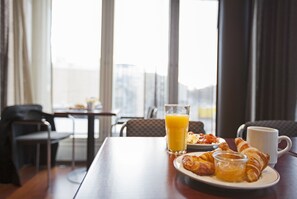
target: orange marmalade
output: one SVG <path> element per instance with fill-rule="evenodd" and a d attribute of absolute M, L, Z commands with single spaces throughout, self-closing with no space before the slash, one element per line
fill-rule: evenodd
<path fill-rule="evenodd" d="M 213 154 L 213 156 L 215 160 L 215 174 L 218 179 L 229 182 L 240 182 L 245 180 L 245 173 L 247 158 L 245 155 L 236 152 L 218 151 Z"/>

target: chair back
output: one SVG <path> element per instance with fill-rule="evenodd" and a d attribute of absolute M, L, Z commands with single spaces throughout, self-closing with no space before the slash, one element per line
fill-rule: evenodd
<path fill-rule="evenodd" d="M 131 119 L 126 122 L 122 127 L 120 132 L 120 136 L 123 136 L 124 130 L 125 128 L 126 130 L 126 136 L 129 137 L 163 137 L 166 135 L 165 124 L 165 120 L 163 119 Z M 189 131 L 191 131 L 197 133 L 205 133 L 204 126 L 203 122 L 197 121 L 190 121 L 189 124 Z"/>
<path fill-rule="evenodd" d="M 166 135 L 165 128 L 165 121 L 162 119 L 132 119 L 130 120 L 129 120 L 123 125 L 121 129 L 120 136 L 123 136 L 123 129 L 126 128 L 126 136 L 135 137 L 163 137 Z"/>
<path fill-rule="evenodd" d="M 149 107 L 148 110 L 147 114 L 145 118 L 145 119 L 156 118 L 157 116 L 157 110 L 159 110 L 155 107 Z"/>
<path fill-rule="evenodd" d="M 49 113 L 42 112 L 41 110 L 32 110 L 27 113 L 27 117 L 24 119 L 29 120 L 40 120 L 44 119 L 48 122 L 49 122 L 51 126 L 51 130 L 53 131 L 57 131 L 56 130 L 54 119 L 54 115 Z M 48 129 L 44 126 L 42 126 L 40 130 L 42 131 L 46 131 Z"/>
<path fill-rule="evenodd" d="M 201 134 L 199 133 L 205 134 L 204 125 L 204 123 L 200 121 L 190 121 L 189 124 L 189 131 L 192 131 L 194 133 Z"/>
<path fill-rule="evenodd" d="M 279 135 L 286 135 L 290 137 L 296 137 L 297 135 L 297 122 L 293 121 L 285 120 L 261 120 L 257 121 L 250 121 L 244 124 L 239 127 L 237 133 L 237 137 L 241 137 L 245 139 L 246 139 L 247 127 L 252 126 L 260 126 L 274 128 L 279 130 Z"/>
<path fill-rule="evenodd" d="M 12 131 L 11 130 L 13 127 L 12 123 L 15 121 L 26 120 L 32 120 L 32 119 L 29 113 L 33 111 L 40 112 L 42 111 L 42 106 L 38 104 L 20 104 L 22 105 L 17 105 L 9 106 L 5 107 L 1 113 L 1 120 L 0 127 L 1 129 L 0 140 L 4 140 L 9 138 L 8 137 L 12 135 Z M 26 127 L 28 132 L 36 131 L 36 127 Z"/>
<path fill-rule="evenodd" d="M 43 119 L 50 123 L 52 132 L 53 131 L 57 131 L 56 130 L 54 119 L 54 115 L 48 113 L 42 112 L 42 110 L 33 106 L 32 107 L 25 105 L 16 105 L 22 107 L 18 107 L 21 111 L 20 113 L 16 112 L 17 117 L 14 121 L 24 121 L 28 120 L 33 121 L 40 121 Z M 19 123 L 15 123 L 10 127 L 12 128 L 12 132 L 14 137 L 18 136 L 23 135 L 40 132 L 41 131 L 47 131 L 47 127 L 44 125 L 36 125 L 36 123 L 31 125 Z M 21 106 L 25 106 L 25 108 L 23 107 Z"/>
<path fill-rule="evenodd" d="M 35 110 L 38 111 L 42 111 L 42 106 L 38 104 L 24 104 L 20 105 L 16 105 L 10 106 L 5 107 L 1 113 L 1 121 L 5 121 L 16 120 L 26 119 L 27 116 L 29 111 Z"/>

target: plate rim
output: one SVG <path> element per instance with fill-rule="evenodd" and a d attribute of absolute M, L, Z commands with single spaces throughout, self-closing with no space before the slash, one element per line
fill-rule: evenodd
<path fill-rule="evenodd" d="M 259 181 L 253 182 L 246 182 L 246 181 L 238 183 L 226 182 L 218 180 L 215 176 L 200 176 L 195 174 L 190 171 L 186 170 L 182 165 L 181 160 L 183 156 L 188 155 L 200 155 L 206 152 L 190 152 L 192 153 L 187 153 L 180 156 L 174 159 L 173 163 L 176 170 L 181 173 L 189 177 L 194 180 L 210 185 L 217 187 L 224 188 L 232 189 L 253 190 L 265 188 L 272 186 L 278 183 L 280 179 L 280 175 L 275 169 L 268 166 L 261 172 L 271 172 L 276 176 L 274 180 L 274 181 L 264 184 L 259 183 Z M 267 174 L 264 175 L 267 176 Z M 212 180 L 209 179 L 211 178 Z"/>

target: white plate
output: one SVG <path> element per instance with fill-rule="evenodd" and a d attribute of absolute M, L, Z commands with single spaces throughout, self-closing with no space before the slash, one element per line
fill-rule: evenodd
<path fill-rule="evenodd" d="M 205 149 L 203 150 L 207 149 L 211 149 L 211 150 L 215 148 L 217 148 L 220 143 L 224 142 L 226 141 L 222 138 L 218 138 L 218 143 L 208 144 L 187 144 L 187 148 L 196 149 Z"/>
<path fill-rule="evenodd" d="M 177 170 L 193 179 L 204 183 L 218 187 L 233 189 L 259 189 L 272 186 L 276 184 L 280 179 L 280 176 L 278 172 L 269 166 L 265 168 L 262 172 L 262 174 L 258 181 L 254 182 L 245 182 L 247 181 L 241 182 L 232 183 L 230 182 L 225 182 L 218 179 L 214 176 L 201 176 L 197 175 L 192 172 L 185 169 L 182 164 L 182 159 L 184 155 L 200 155 L 205 152 L 193 152 L 195 153 L 191 153 L 185 154 L 176 158 L 173 163 L 175 167 Z"/>

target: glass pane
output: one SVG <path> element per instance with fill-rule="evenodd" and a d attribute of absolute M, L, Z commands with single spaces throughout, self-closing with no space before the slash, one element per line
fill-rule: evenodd
<path fill-rule="evenodd" d="M 144 116 L 149 106 L 159 106 L 163 108 L 166 90 L 166 79 L 168 60 L 168 33 L 169 11 L 169 0 L 115 0 L 114 51 L 114 76 L 113 107 L 121 110 L 123 115 L 136 116 Z"/>
<path fill-rule="evenodd" d="M 95 0 L 53 0 L 52 15 L 52 53 L 53 75 L 53 107 L 55 108 L 72 106 L 76 104 L 85 104 L 88 97 L 99 97 L 99 69 L 101 37 L 101 1 Z"/>
<path fill-rule="evenodd" d="M 218 12 L 218 1 L 182 0 L 180 3 L 180 23 L 179 56 L 179 103 L 190 104 L 191 106 L 191 119 L 203 121 L 205 125 L 205 129 L 207 133 L 215 133 L 215 125 L 216 93 L 217 61 L 217 44 L 218 32 L 217 28 Z"/>

